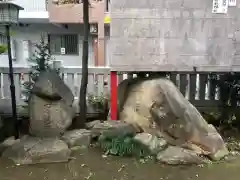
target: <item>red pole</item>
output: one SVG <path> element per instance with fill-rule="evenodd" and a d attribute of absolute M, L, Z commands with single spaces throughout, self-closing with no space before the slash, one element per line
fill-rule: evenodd
<path fill-rule="evenodd" d="M 111 71 L 110 74 L 110 80 L 111 88 L 110 90 L 111 94 L 110 99 L 111 97 L 110 106 L 110 114 L 111 120 L 117 120 L 117 72 L 113 71 Z"/>

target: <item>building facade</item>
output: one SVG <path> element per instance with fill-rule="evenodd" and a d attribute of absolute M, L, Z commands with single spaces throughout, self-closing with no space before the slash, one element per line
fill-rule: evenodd
<path fill-rule="evenodd" d="M 42 35 L 50 45 L 50 49 L 54 59 L 61 62 L 64 67 L 80 67 L 82 62 L 82 50 L 83 28 L 83 24 L 82 5 L 76 0 L 30 0 L 14 0 L 13 2 L 25 8 L 19 14 L 19 24 L 11 26 L 12 50 L 13 62 L 15 67 L 26 67 L 30 64 L 28 60 L 35 51 L 33 46 L 40 41 Z M 106 57 L 107 51 L 109 30 L 109 26 L 104 23 L 105 16 L 108 16 L 106 2 L 104 1 L 91 1 L 90 12 L 90 25 L 89 48 L 89 66 L 107 66 L 108 64 L 107 55 Z M 8 58 L 7 53 L 0 55 L 0 67 L 8 67 Z M 4 27 L 0 27 L 0 44 L 6 44 L 5 30 Z"/>

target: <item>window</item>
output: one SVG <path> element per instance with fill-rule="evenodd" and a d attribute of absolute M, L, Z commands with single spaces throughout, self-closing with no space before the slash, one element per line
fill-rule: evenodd
<path fill-rule="evenodd" d="M 78 35 L 49 35 L 49 39 L 50 49 L 51 54 L 60 54 L 73 55 L 77 55 L 79 54 L 78 39 Z"/>

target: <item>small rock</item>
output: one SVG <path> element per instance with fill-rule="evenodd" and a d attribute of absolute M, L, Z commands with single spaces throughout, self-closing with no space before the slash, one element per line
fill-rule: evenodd
<path fill-rule="evenodd" d="M 158 153 L 157 158 L 160 162 L 165 163 L 171 165 L 178 165 L 195 164 L 201 164 L 205 163 L 204 159 L 200 157 L 193 151 L 185 149 L 175 146 L 169 146 L 168 148 L 163 151 Z"/>
<path fill-rule="evenodd" d="M 3 140 L 5 141 L 0 144 L 6 146 L 11 146 L 17 142 L 21 141 L 19 140 L 21 139 L 15 139 L 15 137 L 11 136 L 13 137 L 10 137 L 5 140 Z"/>
<path fill-rule="evenodd" d="M 71 151 L 68 148 L 67 144 L 61 140 L 60 140 L 56 138 L 40 138 L 28 136 L 23 136 L 25 137 L 21 138 L 19 142 L 15 143 L 4 151 L 3 156 L 4 157 L 13 160 L 15 163 L 20 165 L 25 164 L 50 163 L 62 162 L 66 162 L 69 160 Z"/>
<path fill-rule="evenodd" d="M 4 152 L 7 148 L 20 141 L 18 138 L 16 141 L 14 137 L 10 137 L 8 138 L 1 143 L 0 146 L 0 154 L 1 156 L 2 152 Z"/>
<path fill-rule="evenodd" d="M 167 144 L 167 141 L 162 138 L 158 138 L 157 136 L 152 135 L 148 133 L 141 133 L 137 134 L 134 138 L 136 140 L 147 146 L 151 151 L 151 152 L 155 154 L 156 153 L 157 153 L 165 148 Z"/>
<path fill-rule="evenodd" d="M 75 130 L 69 131 L 64 134 L 61 139 L 68 144 L 69 147 L 71 148 L 75 146 L 82 146 L 87 147 L 91 144 L 92 136 L 92 132 L 88 130 L 84 129 L 78 129 L 80 130 Z"/>
<path fill-rule="evenodd" d="M 224 148 L 218 150 L 216 153 L 212 154 L 209 155 L 209 158 L 214 161 L 218 161 L 222 159 L 229 154 L 229 152 L 227 148 L 226 147 L 222 147 Z"/>
<path fill-rule="evenodd" d="M 236 151 L 230 151 L 229 155 L 234 156 L 239 156 L 240 154 L 240 152 Z"/>
<path fill-rule="evenodd" d="M 92 121 L 85 124 L 88 129 L 92 129 L 96 124 L 100 124 L 102 122 L 99 120 L 94 120 L 96 121 Z"/>
<path fill-rule="evenodd" d="M 137 132 L 135 128 L 130 124 L 120 121 L 114 121 L 111 120 L 107 121 L 102 122 L 104 123 L 95 124 L 93 128 L 92 127 L 92 132 L 97 135 L 102 135 L 106 137 L 111 137 L 121 135 L 136 134 Z"/>

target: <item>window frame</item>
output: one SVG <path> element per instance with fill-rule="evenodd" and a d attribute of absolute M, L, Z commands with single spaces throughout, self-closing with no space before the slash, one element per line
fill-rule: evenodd
<path fill-rule="evenodd" d="M 79 46 L 80 44 L 79 39 L 79 35 L 77 34 L 53 34 L 52 33 L 48 34 L 49 49 L 51 54 L 54 55 L 71 56 L 79 56 L 80 52 Z M 66 41 L 62 41 L 68 36 L 71 36 L 76 37 L 76 43 L 77 43 L 76 45 L 77 49 L 76 53 L 73 53 L 66 51 Z M 65 48 L 65 54 L 61 54 L 61 48 L 58 53 L 55 49 L 53 52 L 54 47 L 53 49 L 52 46 L 56 46 L 56 43 L 53 43 L 52 45 L 52 40 L 50 39 L 55 38 L 55 41 L 59 41 L 60 39 L 60 49 L 61 47 Z"/>

